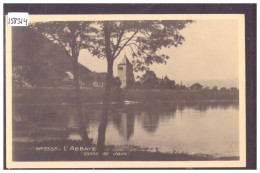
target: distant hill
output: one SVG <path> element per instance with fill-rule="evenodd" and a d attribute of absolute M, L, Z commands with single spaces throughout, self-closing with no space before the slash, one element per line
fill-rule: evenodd
<path fill-rule="evenodd" d="M 41 34 L 34 31 L 28 27 L 13 27 L 12 30 L 12 49 L 13 69 L 18 66 L 29 66 L 31 70 L 29 74 L 20 73 L 20 75 L 25 75 L 29 82 L 43 86 L 51 80 L 57 80 L 61 79 L 66 76 L 68 71 L 72 73 L 72 65 L 70 61 L 69 56 L 61 47 L 42 36 Z M 96 80 L 97 78 L 104 79 L 106 73 L 101 73 L 93 72 L 83 65 L 79 64 L 79 75 L 81 80 L 89 84 Z M 52 85 L 50 82 L 48 85 Z"/>
<path fill-rule="evenodd" d="M 186 81 L 182 81 L 182 85 L 183 84 L 187 86 L 190 86 L 195 83 L 199 83 L 200 84 L 204 87 L 208 86 L 210 88 L 214 87 L 212 86 L 217 86 L 219 88 L 224 87 L 228 88 L 233 87 L 239 88 L 239 83 L 238 79 L 226 79 L 222 80 L 202 80 Z"/>

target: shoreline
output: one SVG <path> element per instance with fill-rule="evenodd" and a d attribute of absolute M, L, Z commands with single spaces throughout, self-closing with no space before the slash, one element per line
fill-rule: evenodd
<path fill-rule="evenodd" d="M 178 101 L 175 100 L 171 101 L 159 101 L 145 102 L 141 102 L 129 101 L 134 103 L 128 103 L 123 105 L 136 104 L 149 103 L 164 102 L 176 104 L 194 103 L 223 103 L 228 102 L 237 103 L 240 101 L 238 100 L 199 100 L 193 101 L 195 100 L 189 101 L 184 101 L 182 100 Z M 67 106 L 76 106 L 76 104 L 72 103 L 61 103 L 51 104 L 53 103 L 47 104 L 41 104 L 37 103 L 33 104 L 29 103 L 31 104 L 14 104 L 13 107 L 33 106 L 62 106 L 60 107 Z M 100 105 L 104 104 L 101 102 L 88 102 L 90 103 L 84 102 L 86 103 L 82 103 L 82 106 Z M 110 104 L 112 105 L 119 104 L 115 102 L 114 102 Z"/>
<path fill-rule="evenodd" d="M 209 91 L 201 90 L 203 91 L 180 90 L 121 90 L 111 90 L 111 103 L 118 103 L 129 102 L 125 104 L 137 103 L 162 102 L 183 103 L 198 102 L 202 103 L 207 102 L 211 102 L 238 101 L 239 97 L 238 93 L 234 92 L 213 91 Z M 13 89 L 13 105 L 75 105 L 76 98 L 75 97 L 73 88 L 68 89 L 56 88 L 25 88 L 21 89 Z M 102 104 L 103 96 L 103 89 L 97 88 L 93 89 L 82 89 L 82 101 L 83 105 L 87 105 L 96 104 L 94 105 Z"/>

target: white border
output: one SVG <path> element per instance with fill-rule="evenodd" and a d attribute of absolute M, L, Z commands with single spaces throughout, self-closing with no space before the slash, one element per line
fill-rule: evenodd
<path fill-rule="evenodd" d="M 117 162 L 113 161 L 87 161 L 73 162 L 69 161 L 65 162 L 12 162 L 12 138 L 11 140 L 12 129 L 11 117 L 12 113 L 12 104 L 11 97 L 12 93 L 11 86 L 12 85 L 11 80 L 11 44 L 10 39 L 6 40 L 8 51 L 6 61 L 7 69 L 6 74 L 7 78 L 6 83 L 8 87 L 6 93 L 8 97 L 6 98 L 7 108 L 7 120 L 6 118 L 7 132 L 6 140 L 7 144 L 6 146 L 7 152 L 7 167 L 10 168 L 94 168 L 92 167 L 101 168 L 125 168 L 129 167 L 134 168 L 159 168 L 170 167 L 174 168 L 179 167 L 194 167 L 192 168 L 201 167 L 244 167 L 246 162 L 245 157 L 246 153 L 245 146 L 246 142 L 245 137 L 245 76 L 245 55 L 244 14 L 219 14 L 201 15 L 197 14 L 187 15 L 178 15 L 169 14 L 165 15 L 61 15 L 29 15 L 29 22 L 44 21 L 64 21 L 64 19 L 69 20 L 112 20 L 110 19 L 119 20 L 156 20 L 160 19 L 167 20 L 182 20 L 186 19 L 199 20 L 238 20 L 239 24 L 239 65 L 240 69 L 239 73 L 240 103 L 239 107 L 240 145 L 240 161 L 168 161 L 158 162 L 152 161 L 148 162 L 144 161 L 121 161 Z M 8 38 L 11 38 L 10 26 L 6 25 L 7 27 L 6 34 Z"/>

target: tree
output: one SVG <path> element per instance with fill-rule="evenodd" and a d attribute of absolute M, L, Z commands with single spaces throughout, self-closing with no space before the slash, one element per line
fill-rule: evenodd
<path fill-rule="evenodd" d="M 142 83 L 145 89 L 153 89 L 157 87 L 158 85 L 158 79 L 156 75 L 153 71 L 148 70 L 147 69 L 145 73 L 140 79 L 140 80 Z"/>
<path fill-rule="evenodd" d="M 210 90 L 209 86 L 207 86 L 203 89 L 206 91 Z"/>
<path fill-rule="evenodd" d="M 218 87 L 217 86 L 213 86 L 212 90 L 214 91 L 218 91 Z"/>
<path fill-rule="evenodd" d="M 81 90 L 80 90 L 78 60 L 80 50 L 85 49 L 89 46 L 89 42 L 94 38 L 93 34 L 97 30 L 93 27 L 91 27 L 91 22 L 79 22 L 73 21 L 71 22 L 58 22 L 36 23 L 30 27 L 39 32 L 43 35 L 48 39 L 57 44 L 66 52 L 72 64 L 74 83 L 77 111 L 77 115 L 80 121 L 80 127 L 82 138 L 85 144 L 89 140 L 86 131 L 82 115 Z"/>
<path fill-rule="evenodd" d="M 136 81 L 138 82 L 135 82 L 134 87 L 134 89 L 143 89 L 143 85 L 140 81 Z"/>
<path fill-rule="evenodd" d="M 221 87 L 220 90 L 220 91 L 224 92 L 227 92 L 229 90 L 225 87 Z"/>
<path fill-rule="evenodd" d="M 239 89 L 238 91 L 238 88 L 234 87 L 232 87 L 229 89 L 231 92 L 238 93 Z"/>
<path fill-rule="evenodd" d="M 42 82 L 42 79 L 46 79 L 46 77 L 51 70 L 46 70 L 48 65 L 48 61 L 44 58 L 44 55 L 49 54 L 50 50 L 51 45 L 46 43 L 46 39 L 38 33 L 27 27 L 12 28 L 13 41 L 12 44 L 12 59 L 13 73 L 14 85 L 15 87 L 19 86 L 23 87 L 27 85 L 36 86 L 41 86 Z"/>
<path fill-rule="evenodd" d="M 113 77 L 112 86 L 113 87 L 116 89 L 120 89 L 121 83 L 120 78 L 119 77 L 115 77 L 114 79 Z"/>
<path fill-rule="evenodd" d="M 135 71 L 143 71 L 148 70 L 149 65 L 156 63 L 165 63 L 169 57 L 168 55 L 162 54 L 159 51 L 163 48 L 168 48 L 172 46 L 176 46 L 181 45 L 185 38 L 180 34 L 179 30 L 185 28 L 187 23 L 193 22 L 189 20 L 181 20 L 163 21 L 159 20 L 153 21 L 145 21 L 105 21 L 97 22 L 97 27 L 100 32 L 96 36 L 96 38 L 89 50 L 92 54 L 101 58 L 106 58 L 107 62 L 107 73 L 105 85 L 105 90 L 103 98 L 103 113 L 99 128 L 98 141 L 97 147 L 100 155 L 102 155 L 104 148 L 105 134 L 107 123 L 107 118 L 109 106 L 111 90 L 111 82 L 113 78 L 113 65 L 114 61 L 120 54 L 125 48 L 131 49 L 133 61 Z"/>
<path fill-rule="evenodd" d="M 163 82 L 164 80 L 164 88 L 167 89 L 179 89 L 175 87 L 175 81 L 174 80 L 170 80 L 167 75 L 166 77 L 165 75 Z"/>

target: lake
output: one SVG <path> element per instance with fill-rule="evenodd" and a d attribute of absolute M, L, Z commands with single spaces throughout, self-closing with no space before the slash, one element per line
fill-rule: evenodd
<path fill-rule="evenodd" d="M 239 157 L 239 109 L 237 101 L 208 101 L 206 102 L 182 102 L 184 103 L 168 102 L 138 103 L 127 102 L 119 104 L 113 103 L 109 112 L 105 140 L 106 146 L 132 146 L 147 151 L 165 153 L 181 153 L 192 154 L 209 155 L 213 157 Z M 20 143 L 29 144 L 34 142 L 41 143 L 58 140 L 75 141 L 81 141 L 81 137 L 77 131 L 79 124 L 76 114 L 76 111 L 73 105 L 39 105 L 37 106 L 14 106 L 13 111 L 13 143 Z M 101 104 L 86 104 L 83 109 L 84 121 L 89 138 L 93 139 L 93 144 L 97 144 L 98 128 L 102 113 Z"/>

